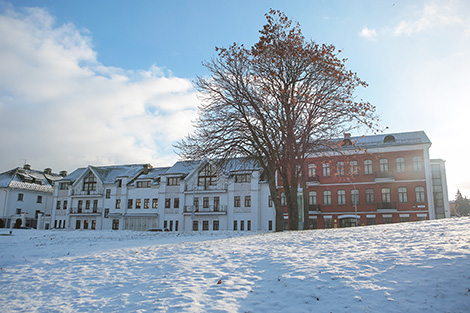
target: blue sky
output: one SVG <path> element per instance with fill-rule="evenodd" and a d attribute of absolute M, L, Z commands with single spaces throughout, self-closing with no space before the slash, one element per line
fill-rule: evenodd
<path fill-rule="evenodd" d="M 470 3 L 466 1 L 246 1 L 6 1 L 0 0 L 0 130 L 2 171 L 23 164 L 25 158 L 34 168 L 52 167 L 55 171 L 93 164 L 151 163 L 155 166 L 172 164 L 177 158 L 171 145 L 191 131 L 191 122 L 196 116 L 197 98 L 191 83 L 196 76 L 208 75 L 201 62 L 214 56 L 216 46 L 227 46 L 236 41 L 250 47 L 259 37 L 258 31 L 265 23 L 264 14 L 271 8 L 284 11 L 288 17 L 299 22 L 305 36 L 319 43 L 334 44 L 348 60 L 347 66 L 369 83 L 369 87 L 358 91 L 358 96 L 374 104 L 389 132 L 425 130 L 432 142 L 431 157 L 446 160 L 450 199 L 454 197 L 457 187 L 470 197 L 470 163 L 468 159 L 470 149 L 466 143 L 469 113 L 470 51 Z"/>

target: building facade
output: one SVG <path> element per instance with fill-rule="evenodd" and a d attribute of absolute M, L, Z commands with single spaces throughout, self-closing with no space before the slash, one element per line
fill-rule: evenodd
<path fill-rule="evenodd" d="M 432 219 L 450 217 L 444 160 L 430 159 L 429 150 L 431 143 L 424 132 L 412 132 L 364 137 L 345 137 L 340 143 L 340 148 L 334 151 L 323 151 L 307 158 L 305 170 L 308 201 L 309 221 L 302 221 L 309 224 L 309 228 L 321 228 L 344 227 L 356 225 L 370 225 Z"/>
<path fill-rule="evenodd" d="M 66 176 L 66 172 L 62 171 L 62 175 L 53 173 L 50 167 L 42 171 L 31 169 L 30 165 L 26 164 L 23 167 L 19 167 L 0 174 L 0 228 L 27 227 L 31 227 L 41 229 L 48 229 L 51 223 L 51 219 L 53 195 L 53 189 L 55 182 Z"/>
<path fill-rule="evenodd" d="M 53 227 L 70 229 L 163 230 L 183 232 L 228 230 L 245 231 L 270 231 L 275 229 L 275 211 L 269 195 L 269 188 L 263 177 L 263 172 L 257 164 L 241 159 L 234 159 L 222 166 L 205 160 L 176 162 L 172 167 L 153 168 L 147 164 L 124 165 L 80 168 L 61 180 L 54 187 Z M 429 158 L 429 150 L 431 143 L 424 132 L 410 132 L 394 134 L 343 138 L 339 149 L 318 152 L 309 156 L 303 172 L 306 182 L 306 193 L 299 187 L 299 203 L 308 203 L 305 207 L 301 206 L 301 212 L 309 210 L 309 219 L 304 221 L 301 213 L 301 223 L 306 223 L 309 228 L 328 228 L 403 222 L 450 217 L 444 160 Z M 281 196 L 281 203 L 285 204 L 282 181 L 278 179 L 278 190 Z M 285 207 L 285 228 L 289 218 Z M 304 195 L 308 197 L 308 201 L 302 201 Z"/>

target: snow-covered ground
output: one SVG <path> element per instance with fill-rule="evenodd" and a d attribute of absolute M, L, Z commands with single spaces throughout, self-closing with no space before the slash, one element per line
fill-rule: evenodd
<path fill-rule="evenodd" d="M 61 231 L 13 230 L 13 236 L 0 236 L 0 312 L 280 312 L 470 312 L 470 218 L 443 220 L 352 228 L 261 234 L 232 233 L 228 232 L 212 233 L 181 234 L 117 231 Z"/>

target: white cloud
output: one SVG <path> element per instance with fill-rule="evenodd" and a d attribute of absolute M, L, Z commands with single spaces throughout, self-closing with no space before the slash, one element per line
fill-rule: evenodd
<path fill-rule="evenodd" d="M 417 13 L 414 19 L 400 21 L 397 26 L 394 27 L 393 31 L 393 35 L 398 36 L 405 35 L 410 36 L 413 34 L 422 32 L 433 28 L 455 24 L 467 24 L 468 28 L 468 22 L 460 16 L 462 12 L 458 12 L 458 7 L 454 2 L 433 2 L 426 4 L 422 10 Z"/>
<path fill-rule="evenodd" d="M 376 39 L 377 33 L 375 29 L 370 29 L 366 27 L 363 27 L 363 28 L 359 34 L 359 36 L 366 38 L 370 40 Z"/>
<path fill-rule="evenodd" d="M 90 38 L 86 31 L 78 31 L 72 23 L 56 26 L 52 16 L 43 9 L 29 9 L 18 12 L 10 8 L 0 13 L 0 95 L 0 138 L 1 146 L 0 163 L 4 170 L 21 164 L 20 159 L 26 159 L 34 168 L 51 167 L 58 171 L 63 168 L 69 170 L 89 164 L 109 164 L 139 162 L 149 162 L 155 165 L 170 165 L 176 156 L 172 153 L 172 143 L 181 138 L 190 131 L 198 103 L 195 92 L 190 81 L 167 74 L 155 65 L 144 71 L 129 71 L 100 64 L 92 47 Z"/>

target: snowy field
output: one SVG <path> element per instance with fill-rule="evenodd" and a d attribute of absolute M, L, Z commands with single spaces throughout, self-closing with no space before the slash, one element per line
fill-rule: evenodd
<path fill-rule="evenodd" d="M 181 234 L 117 231 L 61 231 L 13 230 L 13 236 L 0 236 L 0 312 L 470 312 L 470 218 L 453 219 L 352 228 L 263 234 L 222 232 L 212 233 Z"/>

